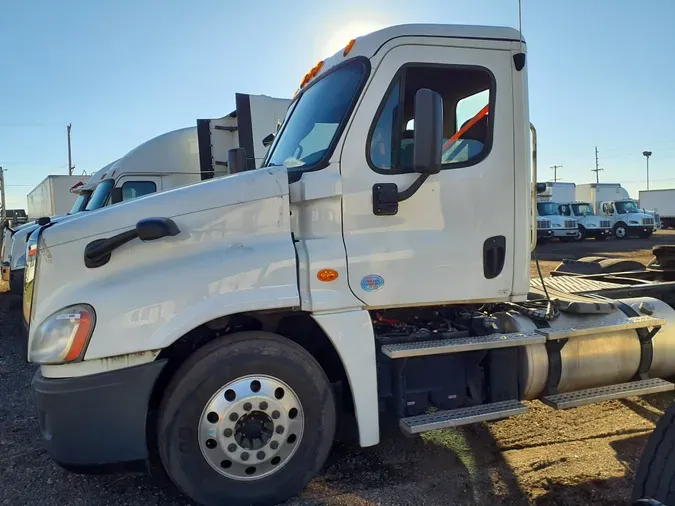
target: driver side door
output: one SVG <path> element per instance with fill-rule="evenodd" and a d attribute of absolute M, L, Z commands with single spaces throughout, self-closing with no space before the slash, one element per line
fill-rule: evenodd
<path fill-rule="evenodd" d="M 511 58 L 509 52 L 457 47 L 407 44 L 391 49 L 382 60 L 366 91 L 345 141 L 341 162 L 343 193 L 343 233 L 347 257 L 349 285 L 353 293 L 370 308 L 465 302 L 506 300 L 511 295 L 514 255 L 514 168 Z M 399 203 L 396 214 L 386 215 L 379 212 L 374 202 L 374 187 L 382 183 L 396 183 L 399 192 L 406 190 L 420 176 L 412 171 L 412 154 L 414 147 L 414 99 L 416 90 L 429 87 L 443 97 L 443 164 L 440 173 L 430 176 L 410 198 Z"/>

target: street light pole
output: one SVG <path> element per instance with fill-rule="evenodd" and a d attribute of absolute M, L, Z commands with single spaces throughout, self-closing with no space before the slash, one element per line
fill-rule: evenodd
<path fill-rule="evenodd" d="M 650 151 L 643 151 L 643 153 L 642 153 L 646 158 L 646 166 L 647 174 L 646 172 L 647 180 L 647 190 L 651 189 L 650 188 L 649 181 L 649 158 L 652 154 L 652 152 Z"/>

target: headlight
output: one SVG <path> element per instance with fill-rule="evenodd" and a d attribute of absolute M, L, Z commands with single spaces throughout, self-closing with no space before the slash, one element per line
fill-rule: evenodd
<path fill-rule="evenodd" d="M 552 226 L 555 228 L 561 228 L 561 225 L 559 224 L 553 224 Z"/>
<path fill-rule="evenodd" d="M 597 225 L 593 223 L 587 223 L 587 227 L 589 228 L 593 228 L 597 227 Z"/>
<path fill-rule="evenodd" d="M 29 362 L 41 364 L 57 364 L 74 361 L 82 358 L 95 324 L 95 312 L 91 306 L 84 304 L 80 304 L 64 308 L 48 317 L 36 330 L 32 340 L 29 355 Z"/>
<path fill-rule="evenodd" d="M 639 224 L 639 223 L 638 221 L 634 221 L 632 220 L 628 222 L 631 224 Z"/>

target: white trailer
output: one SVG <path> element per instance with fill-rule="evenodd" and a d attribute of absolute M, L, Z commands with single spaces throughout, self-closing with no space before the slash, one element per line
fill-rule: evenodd
<path fill-rule="evenodd" d="M 41 217 L 51 217 L 68 213 L 79 194 L 69 191 L 75 186 L 85 183 L 90 177 L 86 175 L 49 175 L 32 190 L 27 196 L 27 213 L 29 220 L 34 220 Z"/>
<path fill-rule="evenodd" d="M 660 216 L 661 224 L 664 229 L 671 228 L 675 228 L 675 189 L 658 189 L 656 190 L 644 190 L 639 192 L 639 204 L 641 208 L 647 208 L 652 210 Z"/>

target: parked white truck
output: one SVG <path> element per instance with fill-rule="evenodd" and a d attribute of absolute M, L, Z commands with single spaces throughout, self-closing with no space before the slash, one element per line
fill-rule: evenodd
<path fill-rule="evenodd" d="M 549 220 L 553 238 L 557 238 L 563 241 L 571 241 L 576 239 L 579 233 L 577 221 L 573 218 L 563 216 L 557 203 L 551 201 L 547 198 L 540 196 L 536 204 L 537 216 L 544 219 Z M 541 224 L 538 218 L 538 230 L 541 230 Z"/>
<path fill-rule="evenodd" d="M 536 242 L 536 169 L 531 169 L 525 49 L 519 31 L 507 28 L 404 24 L 360 37 L 308 73 L 261 168 L 160 193 L 40 229 L 30 237 L 23 311 L 29 325 L 28 359 L 41 366 L 32 383 L 44 443 L 53 459 L 72 470 L 128 461 L 148 461 L 162 466 L 179 489 L 199 504 L 273 505 L 299 492 L 322 466 L 332 445 L 338 408 L 353 410 L 361 446 L 377 445 L 381 418 L 395 418 L 407 434 L 517 415 L 529 410 L 522 400 L 539 398 L 557 409 L 644 393 L 671 390 L 675 385 L 658 378 L 675 375 L 675 310 L 661 300 L 641 296 L 645 283 L 630 287 L 633 299 L 610 302 L 552 292 L 553 303 L 530 285 L 530 253 Z M 241 148 L 230 153 L 235 173 L 248 167 Z M 648 478 L 666 465 L 652 462 Z M 667 282 L 662 286 L 664 298 L 674 290 Z"/>
<path fill-rule="evenodd" d="M 604 240 L 612 235 L 612 224 L 609 219 L 596 216 L 592 206 L 589 202 L 576 200 L 576 184 L 571 182 L 547 182 L 545 191 L 539 195 L 540 200 L 546 200 L 556 203 L 562 216 L 574 218 L 579 226 L 575 240 L 580 241 L 588 237 L 598 240 Z"/>
<path fill-rule="evenodd" d="M 77 187 L 89 180 L 89 176 L 83 175 L 49 175 L 27 194 L 27 212 L 29 220 L 34 220 L 41 217 L 48 217 L 64 215 L 70 211 L 79 194 L 70 191 L 73 187 Z"/>
<path fill-rule="evenodd" d="M 149 194 L 196 183 L 203 180 L 228 174 L 227 154 L 230 149 L 245 145 L 250 155 L 246 162 L 248 168 L 259 166 L 267 149 L 264 139 L 276 130 L 277 125 L 283 118 L 290 100 L 259 95 L 235 94 L 236 110 L 223 118 L 197 120 L 197 126 L 185 128 L 163 134 L 141 144 L 121 158 L 95 173 L 86 184 L 77 189 L 80 196 L 67 217 L 61 217 L 50 220 L 54 222 L 77 218 L 80 211 L 91 211 Z M 26 259 L 26 241 L 38 224 L 34 224 L 13 234 L 7 252 L 6 266 L 3 270 L 3 279 L 9 281 L 11 293 L 22 294 Z"/>
<path fill-rule="evenodd" d="M 675 189 L 658 189 L 656 190 L 641 190 L 639 193 L 639 204 L 640 208 L 650 209 L 659 215 L 663 229 L 675 228 Z"/>
<path fill-rule="evenodd" d="M 654 215 L 640 211 L 635 201 L 629 197 L 628 193 L 620 184 L 608 183 L 588 183 L 576 185 L 576 196 L 577 200 L 591 203 L 596 214 L 610 219 L 612 223 L 614 236 L 619 239 L 624 239 L 630 236 L 637 236 L 643 238 L 649 238 L 655 230 L 656 219 Z"/>

